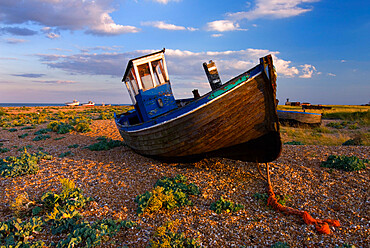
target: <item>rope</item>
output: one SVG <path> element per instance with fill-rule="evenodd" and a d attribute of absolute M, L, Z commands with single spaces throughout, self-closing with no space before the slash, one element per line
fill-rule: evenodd
<path fill-rule="evenodd" d="M 271 182 L 270 179 L 269 166 L 266 162 L 267 179 L 268 185 L 268 194 L 269 196 L 267 205 L 271 206 L 273 208 L 277 211 L 282 212 L 285 214 L 292 215 L 296 215 L 300 216 L 307 225 L 315 225 L 316 229 L 319 233 L 326 234 L 330 234 L 330 225 L 335 227 L 339 227 L 340 225 L 339 221 L 338 220 L 326 219 L 323 220 L 315 219 L 307 212 L 305 211 L 301 211 L 290 207 L 286 207 L 280 204 L 277 200 L 272 188 Z"/>

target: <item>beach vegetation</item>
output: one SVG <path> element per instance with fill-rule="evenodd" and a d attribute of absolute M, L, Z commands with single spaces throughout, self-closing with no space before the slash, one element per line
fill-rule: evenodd
<path fill-rule="evenodd" d="M 364 145 L 364 144 L 363 140 L 361 136 L 357 136 L 357 137 L 348 140 L 343 143 L 342 146 L 360 146 Z"/>
<path fill-rule="evenodd" d="M 78 148 L 79 146 L 79 144 L 72 144 L 74 145 L 69 145 L 68 148 Z"/>
<path fill-rule="evenodd" d="M 252 197 L 259 201 L 262 201 L 264 205 L 267 205 L 268 199 L 269 197 L 267 193 L 254 193 Z M 275 196 L 278 203 L 284 206 L 285 206 L 288 201 L 291 197 L 290 195 L 286 195 L 276 194 Z"/>
<path fill-rule="evenodd" d="M 49 135 L 45 135 L 39 134 L 41 135 L 37 135 L 37 136 L 31 140 L 35 141 L 39 141 L 44 140 L 51 138 L 51 136 Z"/>
<path fill-rule="evenodd" d="M 18 138 L 22 138 L 22 139 L 28 136 L 30 134 L 27 133 L 25 133 L 21 135 L 18 135 Z"/>
<path fill-rule="evenodd" d="M 5 153 L 9 151 L 11 150 L 8 148 L 4 148 L 0 147 L 0 153 Z"/>
<path fill-rule="evenodd" d="M 327 159 L 327 160 L 322 162 L 320 166 L 327 168 L 331 168 L 339 170 L 347 171 L 347 172 L 360 170 L 365 169 L 370 160 L 366 159 L 360 159 L 356 156 L 349 156 L 343 155 L 339 156 L 335 155 L 330 155 Z"/>
<path fill-rule="evenodd" d="M 38 135 L 45 134 L 49 132 L 52 132 L 52 129 L 48 128 L 45 128 L 41 129 L 35 132 L 34 135 Z"/>
<path fill-rule="evenodd" d="M 38 172 L 39 168 L 38 162 L 42 159 L 51 159 L 51 156 L 41 152 L 29 154 L 25 149 L 22 154 L 18 157 L 10 156 L 4 159 L 0 160 L 0 175 L 4 177 L 16 177 L 24 175 L 32 174 L 36 174 Z"/>
<path fill-rule="evenodd" d="M 187 205 L 192 205 L 192 203 L 188 196 L 193 195 L 199 195 L 199 188 L 195 185 L 191 183 L 187 183 L 187 178 L 180 174 L 173 178 L 164 177 L 164 178 L 158 180 L 154 186 L 154 188 L 151 192 L 147 191 L 143 194 L 137 196 L 134 202 L 138 203 L 138 207 L 137 212 L 139 215 L 145 212 L 151 213 L 159 211 L 161 209 L 171 209 Z"/>
<path fill-rule="evenodd" d="M 63 158 L 69 156 L 73 156 L 74 155 L 71 151 L 67 151 L 62 153 L 58 156 L 61 158 Z"/>
<path fill-rule="evenodd" d="M 100 137 L 96 140 L 98 140 L 98 142 L 93 144 L 89 146 L 87 146 L 88 149 L 92 151 L 96 151 L 109 150 L 115 148 L 115 147 L 124 146 L 125 144 L 124 142 L 116 140 L 109 140 L 105 137 Z"/>
<path fill-rule="evenodd" d="M 303 145 L 305 144 L 299 141 L 287 141 L 289 142 L 285 142 L 284 144 L 289 145 Z"/>
<path fill-rule="evenodd" d="M 290 248 L 290 246 L 285 242 L 277 242 L 272 245 L 271 244 L 271 248 Z"/>
<path fill-rule="evenodd" d="M 244 207 L 242 204 L 237 204 L 231 201 L 224 199 L 221 195 L 220 199 L 215 202 L 212 203 L 210 207 L 210 209 L 214 211 L 218 214 L 220 214 L 223 212 L 229 213 L 232 212 L 236 212 L 245 208 Z"/>
<path fill-rule="evenodd" d="M 49 245 L 59 247 L 96 247 L 101 245 L 105 241 L 117 234 L 118 231 L 134 227 L 136 223 L 129 220 L 124 220 L 104 219 L 93 222 L 84 220 L 78 211 L 87 206 L 88 202 L 92 201 L 92 198 L 84 196 L 79 188 L 75 186 L 75 182 L 64 178 L 60 180 L 62 187 L 62 192 L 57 194 L 50 191 L 43 194 L 40 200 L 36 201 L 29 200 L 27 193 L 21 194 L 12 205 L 12 210 L 16 213 L 30 213 L 31 217 L 24 221 L 18 218 L 12 218 L 6 221 L 0 222 L 0 244 L 9 247 L 47 247 L 43 241 L 37 241 L 37 235 L 42 231 L 48 229 L 53 235 L 58 235 L 59 239 Z"/>
<path fill-rule="evenodd" d="M 163 225 L 157 228 L 154 234 L 152 239 L 149 242 L 149 247 L 152 248 L 177 247 L 186 248 L 200 248 L 201 246 L 197 241 L 196 239 L 188 238 L 187 238 L 183 232 L 178 232 L 179 221 L 178 220 L 171 222 L 167 222 Z"/>
<path fill-rule="evenodd" d="M 21 130 L 26 130 L 35 129 L 35 126 L 24 126 L 26 127 L 22 127 Z"/>
<path fill-rule="evenodd" d="M 65 134 L 70 132 L 75 129 L 74 128 L 73 126 L 69 124 L 64 122 L 53 121 L 49 123 L 47 127 L 53 131 L 58 133 L 59 134 Z"/>
<path fill-rule="evenodd" d="M 7 131 L 11 132 L 15 132 L 19 130 L 15 128 L 14 128 L 12 128 Z"/>

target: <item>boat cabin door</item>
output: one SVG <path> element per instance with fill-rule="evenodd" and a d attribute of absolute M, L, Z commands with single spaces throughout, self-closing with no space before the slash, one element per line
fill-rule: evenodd
<path fill-rule="evenodd" d="M 171 88 L 164 56 L 164 49 L 158 52 L 134 59 L 130 60 L 127 67 L 122 81 L 126 84 L 129 94 L 141 121 L 145 122 L 169 111 L 177 107 Z"/>

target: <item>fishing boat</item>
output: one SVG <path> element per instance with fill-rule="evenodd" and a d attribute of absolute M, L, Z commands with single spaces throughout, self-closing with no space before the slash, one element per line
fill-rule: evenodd
<path fill-rule="evenodd" d="M 67 106 L 79 106 L 80 102 L 76 100 L 71 101 L 73 102 L 68 102 L 64 104 Z"/>
<path fill-rule="evenodd" d="M 134 59 L 129 61 L 122 80 L 126 86 L 133 103 L 134 109 L 119 115 L 114 114 L 117 127 L 126 144 L 136 152 L 142 155 L 163 161 L 174 162 L 196 161 L 206 157 L 220 157 L 252 162 L 267 162 L 275 160 L 281 153 L 281 142 L 275 101 L 276 89 L 276 74 L 274 69 L 271 55 L 261 58 L 258 65 L 223 84 L 220 81 L 216 67 L 211 63 L 203 65 L 210 83 L 211 91 L 201 97 L 195 89 L 193 98 L 175 100 L 170 83 L 163 50 Z"/>
<path fill-rule="evenodd" d="M 304 112 L 294 111 L 289 111 L 277 110 L 277 112 L 279 119 L 280 123 L 284 125 L 295 126 L 299 126 L 316 127 L 321 125 L 322 119 L 322 115 L 317 113 Z"/>
<path fill-rule="evenodd" d="M 87 103 L 82 104 L 82 106 L 95 106 L 95 102 L 91 101 L 87 101 L 89 102 Z"/>

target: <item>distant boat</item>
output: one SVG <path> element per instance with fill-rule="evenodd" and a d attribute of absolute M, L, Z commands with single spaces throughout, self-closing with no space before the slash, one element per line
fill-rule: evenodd
<path fill-rule="evenodd" d="M 89 101 L 87 102 L 89 103 L 85 103 L 81 105 L 83 106 L 94 106 L 95 104 L 95 102 Z"/>
<path fill-rule="evenodd" d="M 320 126 L 322 121 L 322 116 L 321 114 L 305 112 L 277 110 L 277 114 L 279 118 L 279 122 L 284 125 L 297 126 L 311 126 L 313 127 Z"/>
<path fill-rule="evenodd" d="M 202 96 L 194 89 L 193 93 L 195 98 L 175 100 L 172 92 L 165 61 L 164 49 L 158 52 L 130 60 L 126 69 L 123 80 L 127 87 L 135 109 L 115 116 L 115 121 L 119 131 L 126 144 L 137 153 L 163 161 L 195 161 L 207 157 L 221 157 L 244 161 L 257 162 L 267 162 L 275 160 L 281 153 L 281 142 L 275 102 L 276 90 L 276 74 L 273 67 L 271 55 L 261 58 L 258 65 L 223 84 L 221 82 L 213 62 L 203 64 L 212 89 L 209 93 Z"/>
<path fill-rule="evenodd" d="M 64 104 L 67 106 L 79 106 L 79 104 L 80 102 L 76 100 L 73 100 L 73 102 L 68 102 Z"/>

